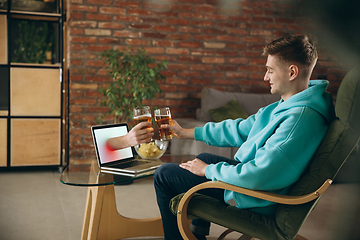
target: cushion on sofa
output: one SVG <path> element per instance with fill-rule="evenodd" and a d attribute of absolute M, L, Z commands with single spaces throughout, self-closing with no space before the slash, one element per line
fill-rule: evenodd
<path fill-rule="evenodd" d="M 197 120 L 208 122 L 213 120 L 210 114 L 209 109 L 215 109 L 221 107 L 225 105 L 230 101 L 236 99 L 240 105 L 249 116 L 257 112 L 260 108 L 265 106 L 272 102 L 278 101 L 281 97 L 277 95 L 267 94 L 241 93 L 237 92 L 224 92 L 217 90 L 209 88 L 203 88 L 201 95 L 201 107 L 200 111 L 197 111 Z"/>
<path fill-rule="evenodd" d="M 241 118 L 246 119 L 248 116 L 236 99 L 234 99 L 223 106 L 215 109 L 210 109 L 209 112 L 212 118 L 215 122 L 220 122 L 227 119 L 236 119 Z"/>

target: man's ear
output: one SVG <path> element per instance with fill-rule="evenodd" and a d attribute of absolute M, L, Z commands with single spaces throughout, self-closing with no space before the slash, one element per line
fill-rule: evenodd
<path fill-rule="evenodd" d="M 289 69 L 290 71 L 290 81 L 294 80 L 299 74 L 299 70 L 298 66 L 294 65 L 290 65 Z"/>

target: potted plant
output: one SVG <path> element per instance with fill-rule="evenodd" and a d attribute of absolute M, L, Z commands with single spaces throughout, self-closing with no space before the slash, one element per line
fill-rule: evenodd
<path fill-rule="evenodd" d="M 100 106 L 107 106 L 110 111 L 97 118 L 101 124 L 104 117 L 110 115 L 114 115 L 114 122 L 129 122 L 133 117 L 133 109 L 138 106 L 143 106 L 143 100 L 150 100 L 155 98 L 157 93 L 162 92 L 159 86 L 159 82 L 164 81 L 166 77 L 161 74 L 161 72 L 166 66 L 167 62 L 165 59 L 158 64 L 152 56 L 147 56 L 144 48 L 139 48 L 136 52 L 130 47 L 122 51 L 111 49 L 100 53 L 100 58 L 105 60 L 104 64 L 106 69 L 112 80 L 106 87 L 99 88 L 99 92 L 106 98 L 100 100 Z"/>

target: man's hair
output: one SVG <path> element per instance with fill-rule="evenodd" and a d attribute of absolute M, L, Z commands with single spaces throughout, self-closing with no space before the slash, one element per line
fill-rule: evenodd
<path fill-rule="evenodd" d="M 300 64 L 304 66 L 308 67 L 314 64 L 318 57 L 316 46 L 316 39 L 307 35 L 302 35 L 289 35 L 273 41 L 271 43 L 264 47 L 263 52 L 264 56 L 270 55 L 280 57 L 278 58 L 287 62 L 292 62 Z"/>

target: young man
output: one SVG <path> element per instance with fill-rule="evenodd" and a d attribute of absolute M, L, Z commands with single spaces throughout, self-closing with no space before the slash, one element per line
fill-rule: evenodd
<path fill-rule="evenodd" d="M 154 182 L 157 200 L 163 221 L 165 240 L 177 240 L 182 238 L 177 228 L 176 217 L 169 211 L 169 203 L 170 199 L 180 193 L 185 192 L 192 187 L 203 182 L 211 180 L 218 180 L 231 184 L 246 188 L 285 194 L 292 183 L 296 182 L 308 164 L 323 138 L 334 115 L 332 96 L 325 91 L 329 82 L 322 80 L 310 81 L 310 77 L 317 60 L 317 52 L 314 44 L 307 35 L 291 35 L 272 42 L 264 48 L 263 55 L 267 56 L 266 71 L 264 81 L 269 83 L 271 93 L 281 95 L 281 100 L 261 109 L 255 114 L 246 119 L 226 120 L 219 123 L 208 122 L 204 127 L 192 129 L 183 129 L 178 124 L 161 126 L 171 129 L 178 138 L 191 138 L 211 145 L 227 147 L 239 147 L 234 160 L 210 154 L 201 154 L 193 160 L 179 165 L 173 164 L 166 164 L 160 167 L 155 173 Z M 270 215 L 275 213 L 277 204 L 225 190 L 209 189 L 201 192 L 222 200 L 228 204 L 239 208 Z M 204 239 L 208 234 L 210 223 L 200 220 L 194 220 L 191 226 L 193 233 L 200 239 Z"/>

